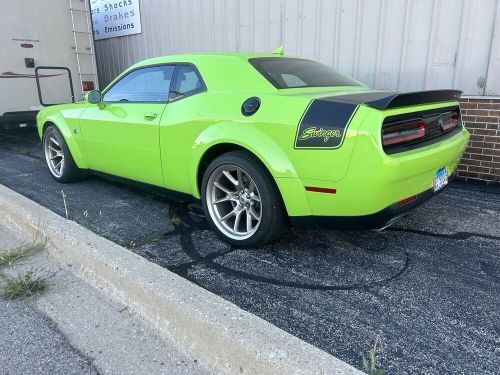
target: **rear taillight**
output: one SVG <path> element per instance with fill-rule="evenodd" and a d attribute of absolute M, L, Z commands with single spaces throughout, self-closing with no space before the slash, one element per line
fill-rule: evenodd
<path fill-rule="evenodd" d="M 462 124 L 460 114 L 460 110 L 458 106 L 441 108 L 404 114 L 400 114 L 386 117 L 382 124 L 381 139 L 383 147 L 386 154 L 392 154 L 407 151 L 433 143 L 445 138 L 452 136 L 462 129 Z"/>
<path fill-rule="evenodd" d="M 382 143 L 384 147 L 389 146 L 395 145 L 424 138 L 426 131 L 426 127 L 424 121 L 420 120 L 414 120 L 410 121 L 400 122 L 383 128 Z"/>
<path fill-rule="evenodd" d="M 94 90 L 94 82 L 92 81 L 82 81 L 82 87 L 84 91 L 89 91 Z"/>
<path fill-rule="evenodd" d="M 444 132 L 456 127 L 458 125 L 459 121 L 459 116 L 457 112 L 452 111 L 452 112 L 447 113 L 442 115 L 441 130 Z"/>

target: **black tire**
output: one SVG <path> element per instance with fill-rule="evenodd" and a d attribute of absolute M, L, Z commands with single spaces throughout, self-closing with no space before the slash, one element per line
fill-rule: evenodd
<path fill-rule="evenodd" d="M 72 156 L 63 136 L 56 126 L 50 125 L 45 129 L 42 140 L 42 143 L 47 166 L 52 177 L 58 182 L 65 183 L 74 182 L 80 180 L 84 177 L 84 173 L 77 166 Z M 62 170 L 60 176 L 50 164 L 50 155 L 46 145 L 51 138 L 56 140 L 64 157 Z"/>
<path fill-rule="evenodd" d="M 262 246 L 276 239 L 285 233 L 288 228 L 288 223 L 286 211 L 280 194 L 271 175 L 262 163 L 250 153 L 238 150 L 226 153 L 214 159 L 209 165 L 203 176 L 201 191 L 203 208 L 207 219 L 210 225 L 217 234 L 226 242 L 237 247 L 245 248 Z M 243 239 L 237 239 L 229 237 L 218 227 L 208 208 L 207 192 L 207 188 L 211 175 L 222 166 L 231 165 L 241 168 L 248 176 L 252 178 L 258 191 L 260 196 L 260 200 L 259 204 L 261 215 L 260 223 L 254 233 L 249 238 Z"/>

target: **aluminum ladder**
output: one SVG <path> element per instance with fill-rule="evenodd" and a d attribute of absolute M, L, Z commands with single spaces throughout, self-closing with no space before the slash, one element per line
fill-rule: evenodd
<path fill-rule="evenodd" d="M 95 52 L 94 41 L 92 31 L 90 10 L 89 7 L 89 2 L 85 0 L 69 0 L 69 8 L 71 16 L 72 28 L 75 46 L 74 47 L 77 61 L 79 81 L 81 90 L 81 99 L 83 99 L 85 92 L 83 82 L 86 81 L 92 81 L 96 90 L 98 87 L 98 77 L 95 56 Z M 79 30 L 78 27 L 82 27 L 82 23 L 86 25 L 84 30 Z M 82 40 L 81 35 L 87 36 Z M 76 5 L 75 3 L 80 3 L 80 6 Z M 83 16 L 85 21 L 81 22 Z"/>

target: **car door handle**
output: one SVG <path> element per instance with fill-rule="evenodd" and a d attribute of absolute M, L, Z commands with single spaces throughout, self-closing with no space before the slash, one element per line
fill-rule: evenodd
<path fill-rule="evenodd" d="M 151 112 L 146 112 L 144 115 L 145 118 L 149 120 L 152 120 L 156 118 L 157 117 L 157 113 Z"/>

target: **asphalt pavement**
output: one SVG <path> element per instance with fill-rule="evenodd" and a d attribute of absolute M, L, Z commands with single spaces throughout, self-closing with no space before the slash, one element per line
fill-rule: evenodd
<path fill-rule="evenodd" d="M 362 354 L 369 350 L 376 336 L 380 334 L 383 344 L 379 362 L 388 374 L 497 374 L 500 364 L 500 188 L 457 182 L 386 231 L 291 231 L 277 243 L 258 249 L 235 249 L 220 241 L 208 227 L 199 205 L 165 199 L 125 186 L 94 177 L 78 183 L 62 185 L 51 178 L 43 160 L 40 143 L 33 130 L 0 131 L 0 183 L 64 216 L 63 190 L 70 219 L 217 294 L 308 342 L 359 368 Z"/>
<path fill-rule="evenodd" d="M 91 362 L 73 347 L 52 322 L 36 311 L 27 302 L 10 302 L 0 299 L 0 350 L 0 374 L 5 375 L 46 374 L 59 375 L 94 375 L 99 374 Z"/>

